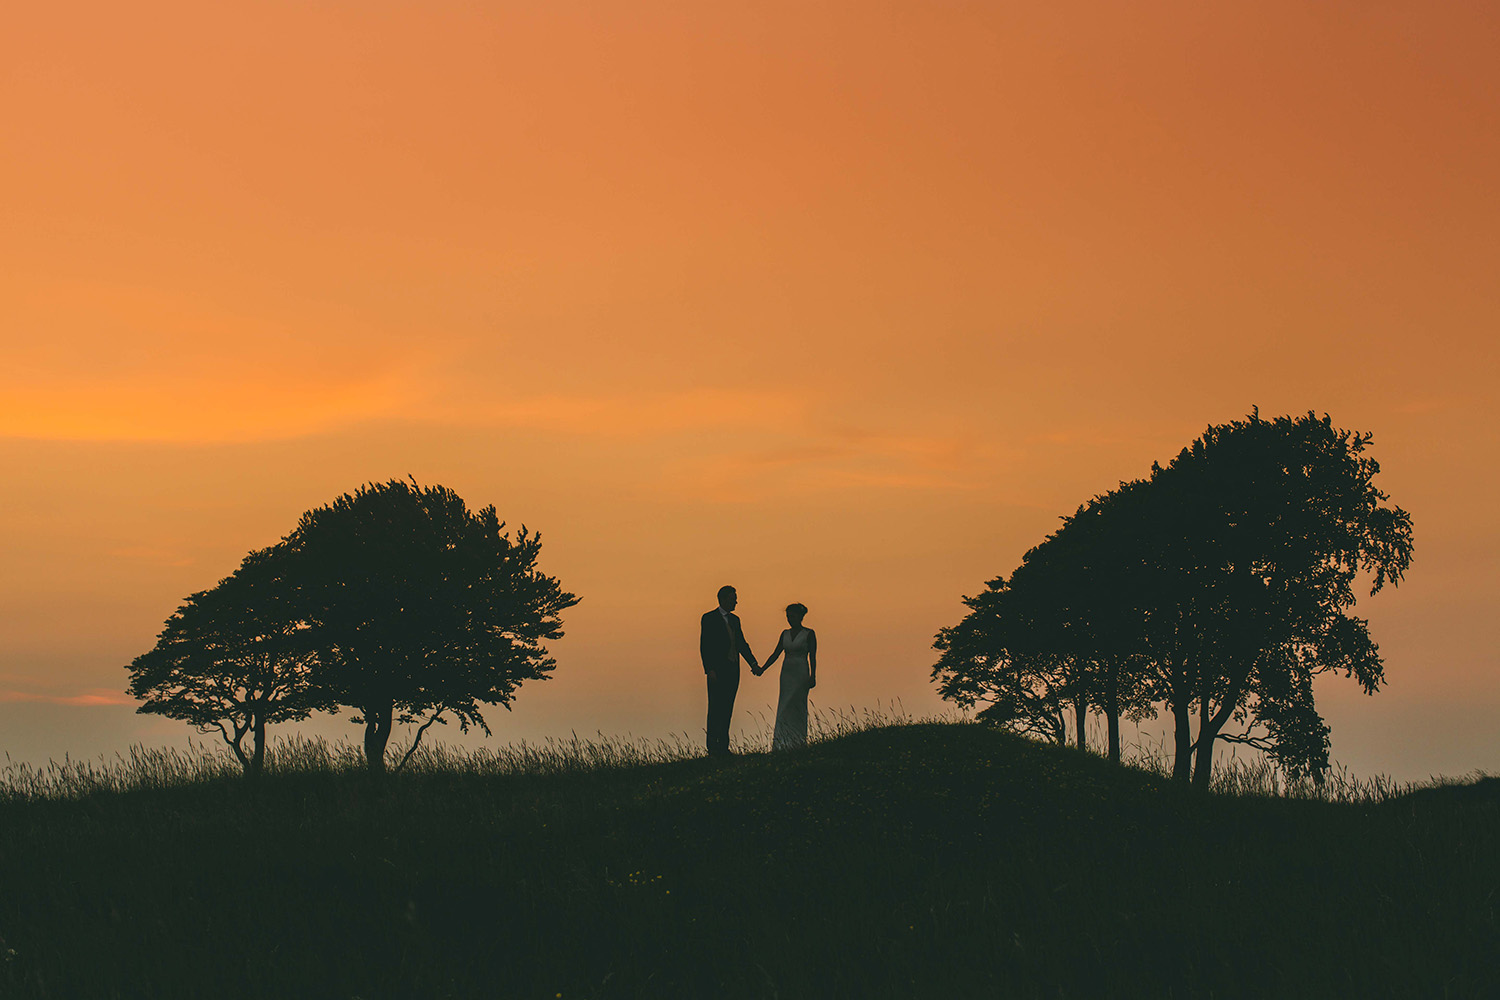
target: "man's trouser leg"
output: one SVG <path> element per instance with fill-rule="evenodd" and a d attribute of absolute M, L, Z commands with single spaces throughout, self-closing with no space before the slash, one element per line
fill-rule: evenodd
<path fill-rule="evenodd" d="M 739 671 L 720 668 L 712 678 L 707 679 L 708 701 L 707 728 L 707 749 L 710 755 L 725 753 L 729 751 L 729 730 L 734 702 L 739 684 Z"/>

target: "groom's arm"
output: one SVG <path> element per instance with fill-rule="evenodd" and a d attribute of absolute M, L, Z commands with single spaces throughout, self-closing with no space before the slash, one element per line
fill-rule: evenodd
<path fill-rule="evenodd" d="M 737 627 L 739 651 L 740 655 L 745 658 L 752 668 L 758 668 L 759 664 L 755 656 L 751 650 L 744 636 L 743 629 L 736 621 Z"/>
<path fill-rule="evenodd" d="M 707 615 L 701 619 L 700 638 L 700 656 L 705 674 L 710 676 L 713 672 L 710 666 L 714 652 L 713 637 L 710 632 L 711 621 Z"/>

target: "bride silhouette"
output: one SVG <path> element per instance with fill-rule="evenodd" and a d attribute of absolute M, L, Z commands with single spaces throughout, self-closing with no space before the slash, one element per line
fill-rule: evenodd
<path fill-rule="evenodd" d="M 802 623 L 808 611 L 805 605 L 794 603 L 786 607 L 786 617 L 790 627 L 782 632 L 774 652 L 755 673 L 762 674 L 772 666 L 778 657 L 785 655 L 780 675 L 779 698 L 772 747 L 773 751 L 805 746 L 808 732 L 808 693 L 816 684 L 816 633 L 811 629 L 803 627 Z"/>

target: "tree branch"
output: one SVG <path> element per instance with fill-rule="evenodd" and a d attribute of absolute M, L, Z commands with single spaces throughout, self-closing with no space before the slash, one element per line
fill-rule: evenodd
<path fill-rule="evenodd" d="M 249 762 L 241 747 L 240 743 L 249 726 L 242 728 L 236 723 L 234 727 L 234 736 L 232 740 L 222 721 L 215 720 L 213 724 L 220 732 L 222 737 L 232 750 L 242 766 L 248 767 Z"/>
<path fill-rule="evenodd" d="M 1228 734 L 1220 733 L 1217 738 L 1226 742 L 1231 743 L 1247 745 L 1264 752 L 1270 752 L 1274 747 L 1274 743 L 1269 735 L 1255 735 L 1253 725 L 1242 734 Z"/>
<path fill-rule="evenodd" d="M 418 729 L 410 746 L 394 770 L 394 773 L 400 773 L 404 768 L 416 750 L 424 733 L 429 727 L 440 719 L 442 715 L 441 711 L 435 714 Z"/>

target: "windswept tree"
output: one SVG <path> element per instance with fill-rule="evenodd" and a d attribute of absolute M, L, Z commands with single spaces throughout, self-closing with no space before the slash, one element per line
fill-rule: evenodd
<path fill-rule="evenodd" d="M 968 709 L 983 705 L 977 716 L 982 720 L 1016 732 L 1063 745 L 1067 739 L 1065 691 L 1067 684 L 1065 666 L 1060 656 L 1048 652 L 1032 653 L 1012 639 L 1020 626 L 1016 596 L 1005 577 L 989 581 L 983 593 L 963 599 L 972 612 L 956 625 L 940 631 L 933 646 L 942 653 L 932 672 L 942 697 Z"/>
<path fill-rule="evenodd" d="M 1132 609 L 1131 577 L 1134 536 L 1121 522 L 1115 493 L 1095 499 L 1064 520 L 1063 527 L 1028 552 L 1010 578 L 991 580 L 982 594 L 964 600 L 971 612 L 956 626 L 940 631 L 935 646 L 942 654 L 932 673 L 944 697 L 966 707 L 988 702 L 978 717 L 1017 731 L 1064 743 L 1070 714 L 1076 745 L 1086 748 L 1086 719 L 1091 708 L 1105 715 L 1108 753 L 1112 760 L 1120 760 L 1120 716 L 1140 717 L 1151 711 Z"/>
<path fill-rule="evenodd" d="M 1086 705 L 1102 711 L 1110 721 L 1111 756 L 1118 756 L 1118 715 L 1142 716 L 1163 703 L 1173 715 L 1176 752 L 1173 778 L 1205 787 L 1211 782 L 1214 747 L 1224 741 L 1255 745 L 1292 775 L 1320 775 L 1328 766 L 1329 730 L 1314 706 L 1313 678 L 1331 672 L 1346 674 L 1372 694 L 1384 681 L 1383 664 L 1365 620 L 1352 614 L 1359 577 L 1370 580 L 1370 594 L 1400 582 L 1412 558 L 1412 519 L 1373 484 L 1380 467 L 1368 453 L 1371 436 L 1335 428 L 1327 416 L 1261 418 L 1257 411 L 1244 420 L 1210 428 L 1166 467 L 1089 502 L 1025 557 L 1009 578 L 991 581 L 985 593 L 965 600 L 971 614 L 937 637 L 941 656 L 933 674 L 944 697 L 969 706 L 988 699 L 984 715 L 1023 731 L 1053 733 L 1063 704 L 1071 705 L 1080 729 Z"/>
<path fill-rule="evenodd" d="M 288 579 L 288 550 L 280 545 L 250 553 L 235 572 L 212 589 L 191 595 L 166 623 L 154 648 L 131 662 L 128 692 L 143 701 L 137 712 L 156 714 L 188 722 L 204 733 L 218 732 L 250 776 L 262 772 L 268 724 L 307 718 L 314 710 L 331 707 L 312 680 L 316 656 L 308 644 L 306 632 L 291 609 L 292 584 Z M 249 734 L 252 748 L 247 752 L 243 740 Z"/>
<path fill-rule="evenodd" d="M 536 567 L 541 538 L 524 527 L 512 538 L 492 506 L 474 512 L 450 489 L 395 480 L 368 486 L 306 513 L 286 542 L 297 558 L 298 614 L 308 627 L 310 643 L 319 651 L 318 681 L 334 700 L 356 710 L 355 722 L 364 724 L 364 751 L 371 772 L 383 772 L 394 724 L 418 725 L 412 743 L 396 768 L 405 766 L 429 726 L 455 719 L 463 732 L 474 726 L 490 733 L 481 706 L 497 704 L 507 708 L 522 681 L 544 679 L 555 665 L 542 643 L 562 636 L 560 613 L 578 601 Z"/>
<path fill-rule="evenodd" d="M 1085 705 L 1105 716 L 1108 757 L 1118 763 L 1121 758 L 1120 717 L 1138 720 L 1153 714 L 1149 664 L 1142 639 L 1142 579 L 1147 557 L 1139 518 L 1142 484 L 1137 480 L 1093 499 L 1065 520 L 1062 528 L 1042 547 L 1046 558 L 1023 564 L 1012 577 L 1025 585 L 1028 571 L 1041 578 L 1033 586 L 1033 642 L 1058 650 L 1077 664 L 1075 709 L 1081 731 Z"/>
<path fill-rule="evenodd" d="M 1094 536 L 1110 555 L 1102 576 L 1110 581 L 1108 587 L 1095 587 L 1093 592 L 1108 604 L 1102 609 L 1099 633 L 1113 636 L 1114 647 L 1129 656 L 1133 719 L 1156 715 L 1156 704 L 1163 704 L 1174 718 L 1174 780 L 1189 782 L 1193 757 L 1192 710 L 1205 654 L 1203 634 L 1195 622 L 1195 613 L 1205 598 L 1188 579 L 1193 567 L 1185 548 L 1185 536 L 1178 511 L 1162 501 L 1162 491 L 1154 480 L 1133 480 L 1086 506 L 1095 519 Z"/>
<path fill-rule="evenodd" d="M 1370 694 L 1384 682 L 1383 662 L 1365 620 L 1352 614 L 1359 576 L 1369 579 L 1371 595 L 1400 582 L 1412 559 L 1412 518 L 1373 483 L 1380 465 L 1367 452 L 1372 435 L 1335 428 L 1327 415 L 1263 419 L 1255 411 L 1248 419 L 1213 427 L 1152 476 L 1153 500 L 1173 527 L 1172 557 L 1162 567 L 1171 574 L 1179 625 L 1198 647 L 1190 677 L 1198 715 L 1193 783 L 1208 787 L 1216 741 L 1244 742 L 1260 748 L 1291 774 L 1321 775 L 1328 765 L 1329 731 L 1313 704 L 1313 678 L 1332 671 L 1354 678 Z M 1245 722 L 1244 732 L 1226 732 L 1229 722 Z"/>

